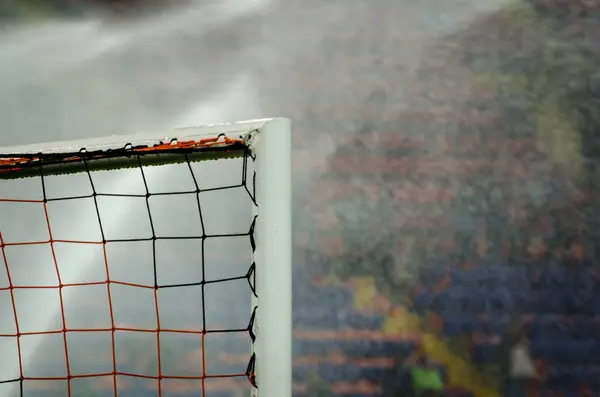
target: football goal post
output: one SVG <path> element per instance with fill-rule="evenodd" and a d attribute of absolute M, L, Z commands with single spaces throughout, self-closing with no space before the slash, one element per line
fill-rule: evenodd
<path fill-rule="evenodd" d="M 26 396 L 238 396 L 292 397 L 291 130 L 289 119 L 275 118 L 177 129 L 160 136 L 130 135 L 0 148 L 0 393 L 0 397 Z"/>

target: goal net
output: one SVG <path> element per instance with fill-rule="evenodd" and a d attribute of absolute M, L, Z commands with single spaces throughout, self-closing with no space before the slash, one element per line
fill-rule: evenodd
<path fill-rule="evenodd" d="M 114 136 L 102 139 L 0 149 L 0 397 L 129 396 L 246 396 L 289 397 L 291 393 L 291 129 L 287 119 L 262 120 L 180 129 L 168 137 Z"/>

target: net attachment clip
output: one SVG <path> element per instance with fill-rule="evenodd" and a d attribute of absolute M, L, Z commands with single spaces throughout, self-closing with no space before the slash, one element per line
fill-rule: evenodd
<path fill-rule="evenodd" d="M 256 148 L 258 147 L 259 141 L 260 132 L 258 129 L 254 129 L 249 132 L 242 137 L 240 137 L 242 140 L 244 145 L 247 147 L 250 154 L 253 158 L 256 154 Z"/>

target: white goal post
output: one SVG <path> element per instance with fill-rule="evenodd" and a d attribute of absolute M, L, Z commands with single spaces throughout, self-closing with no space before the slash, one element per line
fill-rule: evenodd
<path fill-rule="evenodd" d="M 116 169 L 141 166 L 174 164 L 180 160 L 183 152 L 189 161 L 202 161 L 245 156 L 248 152 L 254 160 L 256 176 L 255 187 L 257 210 L 255 229 L 256 248 L 254 258 L 256 264 L 255 279 L 255 289 L 258 300 L 254 325 L 256 337 L 254 348 L 256 359 L 256 392 L 262 397 L 292 397 L 292 271 L 291 210 L 292 201 L 291 180 L 292 175 L 291 138 L 291 123 L 283 117 L 176 129 L 162 135 L 149 135 L 145 134 L 127 135 L 0 148 L 0 199 L 10 196 L 10 192 L 1 190 L 2 180 Z"/>

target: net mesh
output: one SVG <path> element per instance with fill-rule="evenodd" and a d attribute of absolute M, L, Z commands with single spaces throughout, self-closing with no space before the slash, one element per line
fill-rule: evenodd
<path fill-rule="evenodd" d="M 62 155 L 36 155 L 19 162 L 1 163 L 5 177 L 35 169 L 37 176 L 33 178 L 0 180 L 0 249 L 0 351 L 4 363 L 0 373 L 0 396 L 155 396 L 188 395 L 217 396 L 248 393 L 256 388 L 254 372 L 253 333 L 256 306 L 254 250 L 254 229 L 256 214 L 254 159 L 246 149 L 241 158 L 213 161 L 193 162 L 196 146 L 162 148 L 160 163 L 167 152 L 169 165 L 149 168 L 151 150 L 135 150 L 125 147 L 128 169 L 97 171 L 96 161 L 123 159 L 115 153 L 85 153 Z M 50 175 L 46 168 L 64 164 L 66 156 L 85 171 L 67 175 Z"/>

